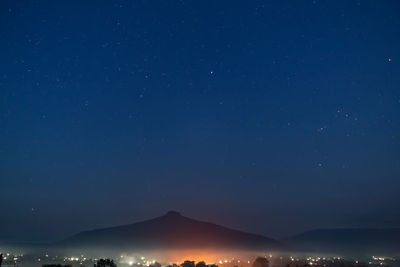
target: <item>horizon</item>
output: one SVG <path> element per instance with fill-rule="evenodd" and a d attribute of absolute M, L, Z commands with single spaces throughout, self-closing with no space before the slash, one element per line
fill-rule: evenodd
<path fill-rule="evenodd" d="M 5 0 L 0 3 L 0 130 L 0 240 L 43 242 L 58 240 L 86 230 L 122 225 L 154 218 L 171 209 L 180 211 L 185 216 L 276 239 L 290 237 L 313 229 L 354 228 L 400 228 L 400 2 L 395 0 L 281 1 L 174 0 L 168 1 L 50 1 Z"/>
<path fill-rule="evenodd" d="M 380 228 L 356 227 L 349 227 L 327 228 L 315 228 L 307 230 L 291 235 L 278 237 L 270 236 L 255 232 L 247 231 L 237 228 L 233 228 L 229 226 L 215 223 L 211 221 L 207 221 L 197 218 L 189 217 L 176 210 L 168 210 L 163 214 L 153 217 L 142 220 L 131 222 L 127 222 L 123 224 L 115 225 L 110 225 L 98 228 L 82 229 L 79 231 L 63 237 L 57 239 L 49 240 L 29 240 L 7 239 L 0 239 L 0 241 L 7 242 L 14 242 L 18 243 L 20 242 L 33 243 L 31 244 L 38 243 L 36 244 L 45 243 L 51 243 L 65 240 L 75 236 L 81 233 L 122 227 L 134 225 L 154 220 L 155 219 L 162 218 L 170 215 L 173 213 L 174 215 L 199 222 L 207 223 L 218 226 L 221 226 L 230 230 L 233 230 L 251 234 L 259 235 L 265 237 L 270 238 L 274 240 L 279 241 L 294 237 L 311 232 L 319 231 L 356 230 L 363 230 L 361 231 L 370 230 L 376 231 L 387 230 L 400 230 L 400 227 L 384 227 Z"/>

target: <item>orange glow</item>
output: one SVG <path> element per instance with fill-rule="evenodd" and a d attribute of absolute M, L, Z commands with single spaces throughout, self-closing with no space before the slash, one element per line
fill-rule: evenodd
<path fill-rule="evenodd" d="M 203 261 L 209 264 L 216 264 L 223 267 L 234 266 L 234 265 L 247 266 L 248 261 L 252 262 L 259 253 L 255 252 L 231 251 L 233 250 L 225 251 L 218 250 L 212 249 L 189 249 L 185 250 L 169 250 L 157 251 L 150 254 L 147 252 L 148 257 L 153 258 L 157 258 L 160 262 L 180 264 L 187 260 L 198 262 Z M 218 263 L 222 260 L 223 264 Z"/>

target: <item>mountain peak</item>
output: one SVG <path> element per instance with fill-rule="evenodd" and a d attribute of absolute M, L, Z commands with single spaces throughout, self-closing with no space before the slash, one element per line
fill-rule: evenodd
<path fill-rule="evenodd" d="M 165 216 L 170 217 L 182 217 L 181 213 L 178 212 L 173 210 L 168 211 L 165 215 Z"/>
<path fill-rule="evenodd" d="M 184 216 L 175 210 L 170 210 L 165 215 L 148 220 L 132 224 L 100 229 L 79 233 L 63 242 L 64 246 L 93 247 L 107 247 L 129 249 L 158 249 L 162 248 L 175 249 L 225 248 L 230 248 L 250 250 L 257 249 L 271 249 L 282 248 L 280 243 L 272 239 L 259 235 L 239 231 L 231 229 L 208 222 L 198 221 Z"/>

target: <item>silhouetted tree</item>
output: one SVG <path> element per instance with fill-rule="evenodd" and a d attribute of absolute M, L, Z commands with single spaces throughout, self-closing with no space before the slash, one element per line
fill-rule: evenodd
<path fill-rule="evenodd" d="M 207 267 L 206 263 L 203 261 L 201 261 L 197 263 L 196 266 L 197 267 Z"/>
<path fill-rule="evenodd" d="M 269 261 L 264 257 L 257 257 L 255 261 L 253 262 L 252 267 L 269 267 Z"/>
<path fill-rule="evenodd" d="M 42 267 L 72 267 L 72 265 L 68 265 L 54 264 L 43 264 Z"/>
<path fill-rule="evenodd" d="M 93 266 L 95 267 L 114 267 L 118 266 L 113 262 L 115 261 L 108 259 L 101 259 L 96 262 L 98 263 Z"/>
<path fill-rule="evenodd" d="M 1 267 L 3 258 L 3 254 L 0 254 L 0 267 Z"/>
<path fill-rule="evenodd" d="M 195 267 L 195 265 L 194 261 L 185 260 L 187 261 L 183 261 L 185 262 L 181 264 L 181 267 Z"/>
<path fill-rule="evenodd" d="M 154 263 L 148 266 L 151 267 L 161 267 L 161 264 L 157 262 Z"/>
<path fill-rule="evenodd" d="M 219 266 L 215 264 L 212 264 L 208 265 L 208 267 L 217 267 Z"/>

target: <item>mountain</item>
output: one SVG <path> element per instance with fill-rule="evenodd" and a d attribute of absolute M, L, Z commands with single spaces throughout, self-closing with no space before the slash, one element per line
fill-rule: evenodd
<path fill-rule="evenodd" d="M 256 250 L 260 249 L 267 250 L 273 250 L 282 249 L 283 245 L 274 239 L 268 238 L 261 235 L 253 234 L 231 229 L 211 223 L 196 220 L 186 217 L 175 211 L 170 211 L 163 216 L 140 222 L 127 225 L 82 232 L 75 235 L 59 243 L 58 246 L 69 247 L 91 247 L 137 249 L 175 249 L 222 248 Z"/>
<path fill-rule="evenodd" d="M 286 243 L 303 250 L 319 252 L 327 252 L 340 253 L 343 255 L 354 253 L 368 255 L 378 255 L 399 254 L 400 250 L 400 228 L 382 229 L 376 229 L 372 228 L 368 229 L 348 228 L 342 229 L 320 229 L 308 231 L 301 234 L 285 240 Z"/>

